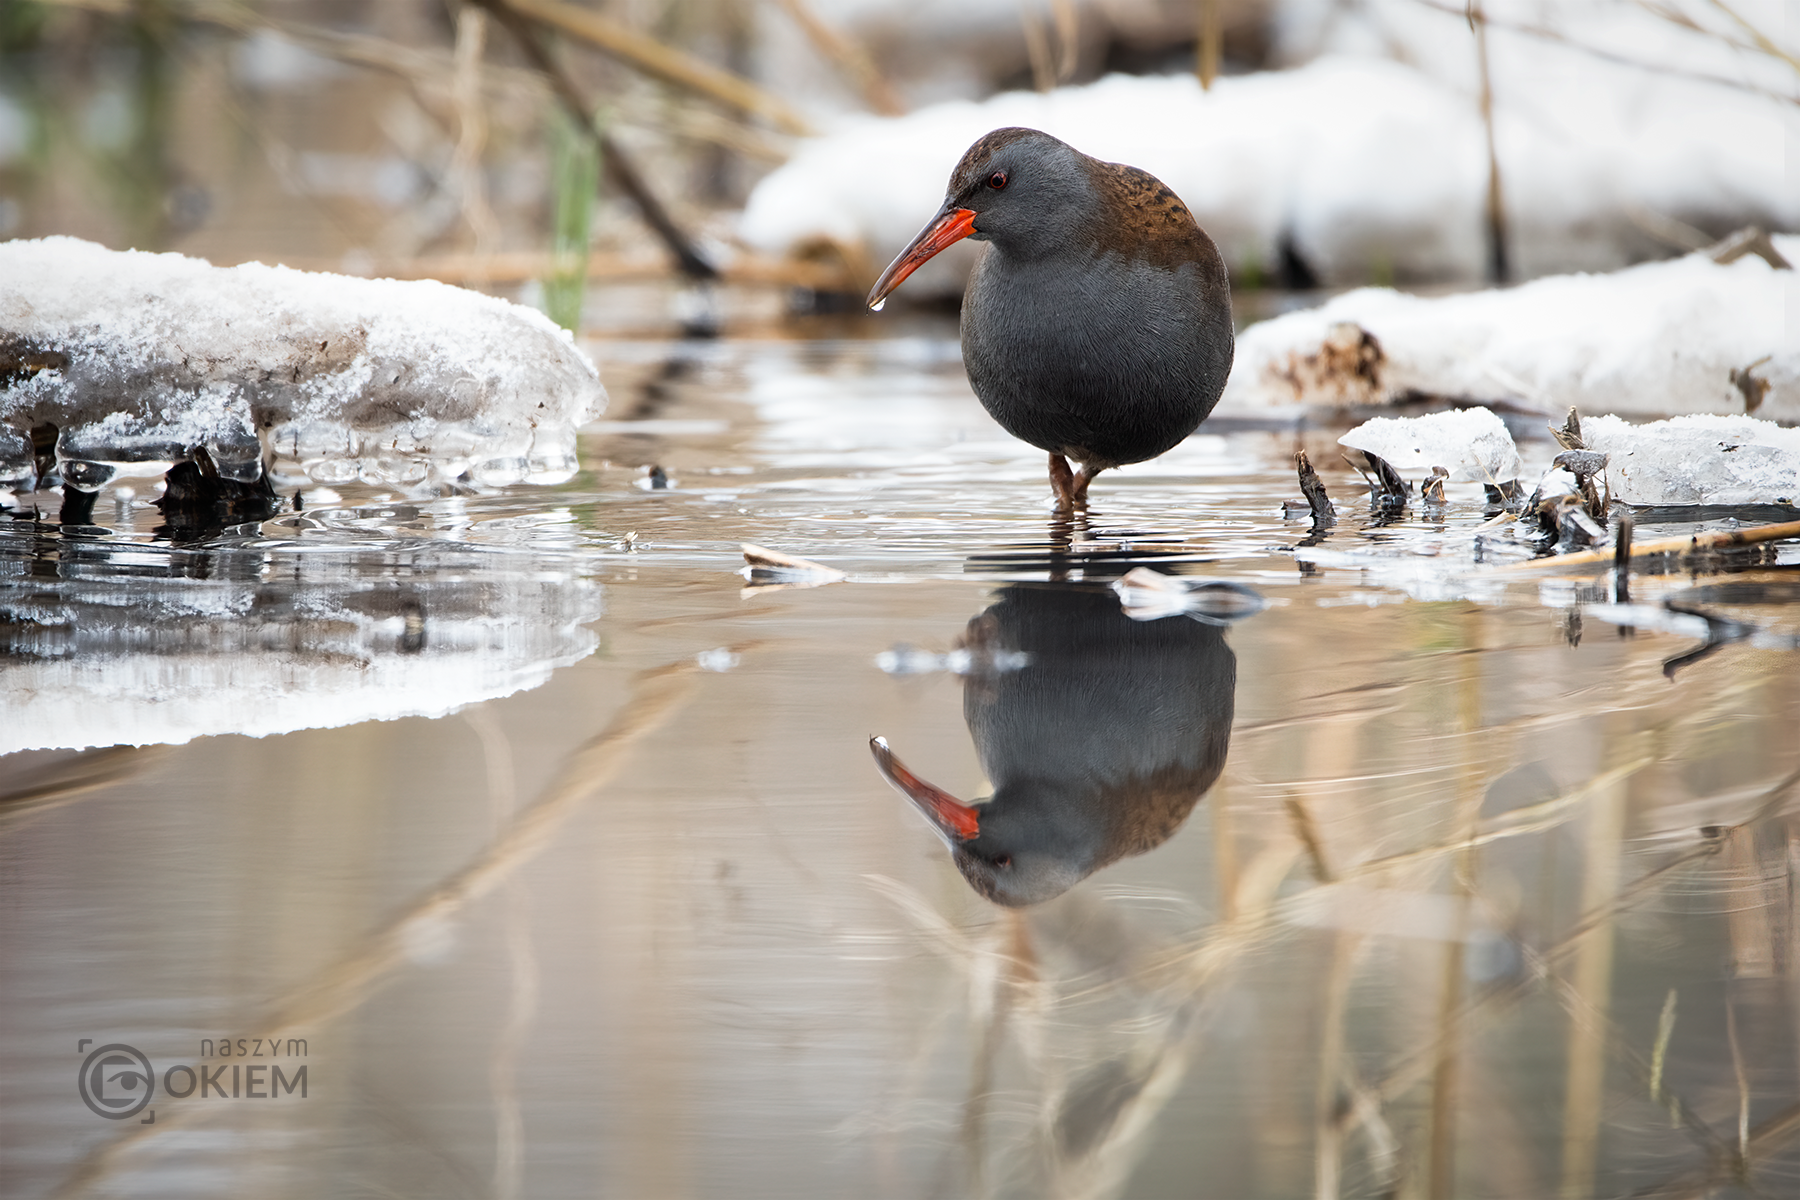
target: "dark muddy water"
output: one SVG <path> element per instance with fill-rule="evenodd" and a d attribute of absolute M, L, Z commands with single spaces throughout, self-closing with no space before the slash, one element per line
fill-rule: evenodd
<path fill-rule="evenodd" d="M 1800 712 L 1792 549 L 1633 582 L 1635 602 L 1678 604 L 1755 627 L 1703 656 L 1705 623 L 1621 628 L 1600 574 L 1532 568 L 1488 519 L 1478 487 L 1375 530 L 1345 470 L 1325 471 L 1345 520 L 1318 546 L 1283 512 L 1297 443 L 1325 464 L 1332 434 L 1223 428 L 1098 482 L 1085 524 L 1055 525 L 1040 456 L 999 433 L 968 393 L 949 331 L 925 325 L 885 340 L 600 343 L 613 409 L 583 440 L 585 471 L 566 487 L 449 498 L 310 491 L 304 511 L 173 547 L 143 495 L 102 494 L 91 528 L 0 518 L 0 1184 L 16 1196 L 1188 1197 L 1782 1195 L 1800 1190 L 1800 1014 L 1793 816 Z M 1042 904 L 1002 908 L 976 894 L 926 820 L 882 780 L 868 748 L 878 734 L 916 775 L 960 799 L 1018 794 L 1017 862 L 1047 856 L 1066 891 Z M 1254 588 L 1268 607 L 1228 623 L 1126 617 L 1108 583 L 1146 560 L 1165 572 Z M 748 587 L 740 542 L 819 560 L 849 577 L 820 587 Z M 1678 530 L 1649 513 L 1639 536 Z"/>

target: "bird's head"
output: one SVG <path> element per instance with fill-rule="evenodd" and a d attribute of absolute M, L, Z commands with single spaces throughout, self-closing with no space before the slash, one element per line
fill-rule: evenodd
<path fill-rule="evenodd" d="M 1060 140 L 1038 130 L 1012 127 L 993 131 L 971 145 L 953 172 L 942 207 L 883 273 L 868 297 L 869 306 L 877 309 L 914 269 L 963 237 L 992 241 L 1025 258 L 1074 245 L 1093 233 L 1093 211 L 1100 198 L 1089 158 Z"/>
<path fill-rule="evenodd" d="M 892 752 L 884 738 L 874 737 L 869 744 L 881 775 L 922 813 L 950 849 L 954 863 L 971 887 L 990 901 L 1009 907 L 1022 907 L 1056 898 L 1091 873 L 1097 857 L 1083 830 L 1056 819 L 1057 814 L 993 800 L 975 804 L 966 803 L 913 774 Z"/>

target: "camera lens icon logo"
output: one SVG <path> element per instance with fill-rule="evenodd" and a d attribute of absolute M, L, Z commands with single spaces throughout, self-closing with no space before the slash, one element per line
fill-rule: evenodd
<path fill-rule="evenodd" d="M 122 1119 L 134 1116 L 149 1105 L 154 1089 L 154 1071 L 147 1057 L 133 1047 L 125 1044 L 110 1044 L 94 1049 L 84 1061 L 78 1076 L 78 1087 L 84 1103 L 96 1114 L 109 1119 Z"/>

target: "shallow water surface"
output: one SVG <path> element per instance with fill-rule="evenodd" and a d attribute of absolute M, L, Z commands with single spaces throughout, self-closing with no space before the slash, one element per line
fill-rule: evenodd
<path fill-rule="evenodd" d="M 1160 460 L 1101 477 L 1084 523 L 1054 521 L 1041 456 L 998 432 L 966 390 L 952 337 L 929 325 L 889 340 L 618 342 L 598 346 L 614 405 L 584 437 L 585 471 L 565 487 L 446 498 L 311 488 L 299 513 L 170 541 L 144 495 L 102 494 L 90 527 L 0 517 L 0 1057 L 0 1172 L 8 1195 L 1133 1196 L 1137 1197 L 1782 1195 L 1800 1188 L 1800 1055 L 1793 793 L 1800 760 L 1791 548 L 1635 580 L 1628 610 L 1600 572 L 1534 567 L 1469 484 L 1442 509 L 1373 523 L 1347 471 L 1325 470 L 1344 519 L 1323 539 L 1282 514 L 1298 445 L 1324 465 L 1335 431 L 1211 428 Z M 1043 850 L 1063 891 L 1042 903 L 1003 908 L 971 889 L 929 822 L 882 780 L 870 737 L 949 796 L 1015 796 L 1019 871 Z M 1229 617 L 1134 620 L 1109 584 L 1140 565 L 1259 593 Z M 825 563 L 842 581 L 745 579 L 741 542 Z M 1686 529 L 1644 513 L 1640 537 Z M 973 810 L 998 839 L 1000 804 Z"/>

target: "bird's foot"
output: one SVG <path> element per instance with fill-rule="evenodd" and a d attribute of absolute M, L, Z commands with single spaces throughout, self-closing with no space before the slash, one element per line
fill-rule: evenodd
<path fill-rule="evenodd" d="M 1087 500 L 1088 488 L 1094 478 L 1105 468 L 1084 465 L 1074 474 L 1073 495 L 1075 502 L 1085 508 Z"/>
<path fill-rule="evenodd" d="M 1071 512 L 1077 507 L 1077 497 L 1076 490 L 1078 477 L 1062 454 L 1052 452 L 1049 456 L 1049 477 L 1059 511 Z M 1080 491 L 1085 498 L 1085 485 Z"/>
<path fill-rule="evenodd" d="M 1102 468 L 1090 468 L 1085 465 L 1078 469 L 1072 469 L 1064 455 L 1052 452 L 1049 457 L 1049 476 L 1059 510 L 1066 512 L 1086 509 L 1089 484 Z"/>

